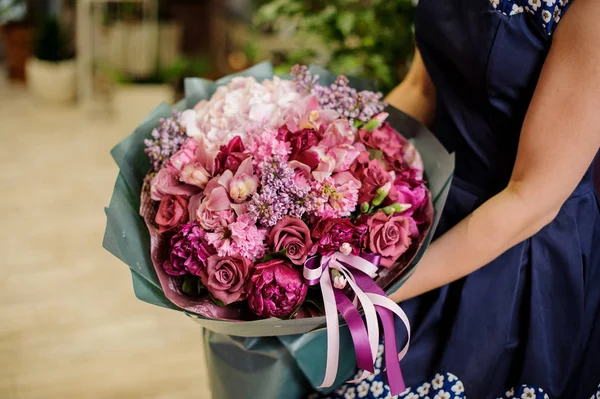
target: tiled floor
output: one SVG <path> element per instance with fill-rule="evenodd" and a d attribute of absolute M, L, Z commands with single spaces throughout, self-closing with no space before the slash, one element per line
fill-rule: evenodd
<path fill-rule="evenodd" d="M 108 117 L 71 108 L 58 108 L 36 103 L 23 87 L 12 87 L 0 80 L 0 308 L 0 398 L 86 399 L 105 398 L 209 398 L 199 327 L 182 315 L 140 302 L 133 296 L 128 268 L 101 247 L 105 218 L 102 208 L 108 204 L 117 170 L 109 155 L 109 149 L 132 130 L 155 102 L 149 95 L 126 99 L 132 108 L 130 114 Z"/>

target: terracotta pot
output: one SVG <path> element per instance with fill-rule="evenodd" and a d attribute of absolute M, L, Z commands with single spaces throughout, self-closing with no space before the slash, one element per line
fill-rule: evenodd
<path fill-rule="evenodd" d="M 4 47 L 9 79 L 16 80 L 25 81 L 25 67 L 27 59 L 31 56 L 31 47 L 33 36 L 33 28 L 23 24 L 10 23 L 1 27 L 0 32 L 4 42 Z"/>

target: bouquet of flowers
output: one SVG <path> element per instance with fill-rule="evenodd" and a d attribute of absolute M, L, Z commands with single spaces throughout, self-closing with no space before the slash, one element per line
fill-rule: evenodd
<path fill-rule="evenodd" d="M 138 282 L 136 293 L 153 297 L 149 302 L 183 310 L 208 329 L 238 336 L 266 336 L 305 333 L 325 324 L 328 344 L 325 376 L 319 387 L 329 387 L 336 381 L 340 343 L 338 311 L 348 326 L 362 379 L 372 372 L 380 339 L 379 315 L 385 339 L 386 364 L 392 391 L 397 394 L 405 390 L 398 363 L 409 346 L 398 353 L 395 340 L 394 313 L 410 328 L 402 310 L 385 296 L 385 291 L 407 275 L 415 257 L 424 250 L 431 238 L 435 209 L 442 206 L 451 173 L 447 153 L 445 161 L 443 186 L 438 181 L 434 199 L 426 181 L 427 168 L 416 146 L 395 129 L 381 94 L 368 90 L 360 90 L 345 77 L 319 76 L 304 66 L 295 66 L 288 80 L 273 76 L 256 77 L 254 72 L 217 82 L 210 94 L 202 80 L 186 81 L 186 99 L 168 116 L 147 119 L 144 127 L 114 150 L 122 175 L 116 185 L 127 186 L 129 206 L 138 206 L 150 238 L 141 233 L 139 216 L 136 221 L 137 243 L 150 241 L 149 253 L 135 258 L 134 283 Z M 105 246 L 122 259 L 128 230 L 115 227 L 112 232 L 122 232 L 121 240 L 106 233 Z M 108 231 L 114 218 L 108 208 Z M 142 150 L 147 156 L 146 163 L 138 157 Z"/>

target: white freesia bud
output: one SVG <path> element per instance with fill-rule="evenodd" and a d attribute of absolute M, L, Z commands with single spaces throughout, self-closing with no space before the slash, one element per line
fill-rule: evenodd
<path fill-rule="evenodd" d="M 352 246 L 348 243 L 343 243 L 340 248 L 339 250 L 342 254 L 346 255 L 350 255 L 352 251 Z"/>
<path fill-rule="evenodd" d="M 338 289 L 343 289 L 346 287 L 347 283 L 347 281 L 345 277 L 341 275 L 336 275 L 333 279 L 333 286 Z"/>

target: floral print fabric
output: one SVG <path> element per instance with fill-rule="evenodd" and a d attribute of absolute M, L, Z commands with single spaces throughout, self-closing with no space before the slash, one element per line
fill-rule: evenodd
<path fill-rule="evenodd" d="M 493 8 L 502 13 L 510 16 L 523 13 L 529 13 L 535 16 L 541 23 L 547 34 L 551 35 L 569 6 L 574 0 L 490 0 Z"/>
<path fill-rule="evenodd" d="M 375 372 L 364 380 L 355 384 L 348 383 L 342 386 L 331 394 L 312 393 L 307 399 L 467 399 L 467 393 L 463 383 L 456 375 L 449 373 L 438 373 L 430 380 L 425 382 L 418 386 L 409 388 L 400 395 L 392 396 L 388 387 L 382 378 L 382 362 L 383 346 L 380 344 L 378 357 L 375 364 Z M 542 388 L 529 385 L 524 385 L 508 390 L 497 399 L 550 399 Z M 589 399 L 600 399 L 600 384 L 596 393 L 592 395 Z M 359 372 L 354 378 L 358 378 L 363 372 Z"/>

